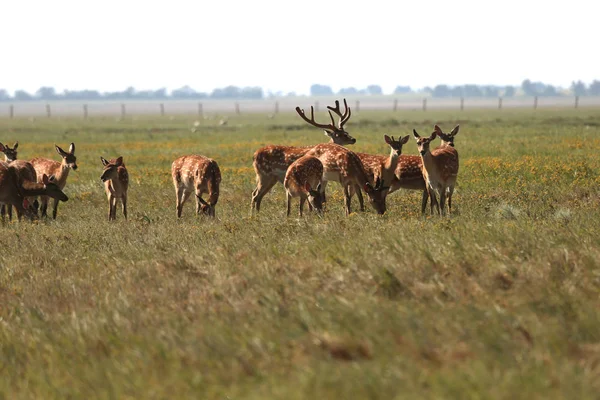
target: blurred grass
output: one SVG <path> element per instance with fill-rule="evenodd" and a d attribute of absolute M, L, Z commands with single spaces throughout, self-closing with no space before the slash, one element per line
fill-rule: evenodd
<path fill-rule="evenodd" d="M 71 200 L 60 205 L 58 220 L 0 225 L 0 395 L 5 398 L 560 398 L 597 398 L 600 388 L 600 196 L 600 110 L 506 110 L 505 111 L 363 112 L 353 116 L 347 127 L 357 140 L 352 150 L 387 154 L 382 134 L 430 133 L 435 122 L 447 130 L 460 122 L 457 144 L 461 163 L 452 219 L 419 218 L 420 193 L 400 191 L 388 197 L 388 213 L 380 218 L 370 210 L 344 217 L 340 185 L 330 184 L 326 217 L 285 218 L 285 199 L 281 184 L 265 197 L 260 215 L 250 216 L 250 194 L 254 186 L 252 153 L 264 144 L 314 145 L 326 139 L 319 130 L 305 126 L 295 114 L 227 116 L 227 125 L 219 126 L 220 117 L 198 120 L 194 117 L 61 119 L 0 119 L 0 142 L 20 141 L 20 159 L 42 156 L 59 159 L 52 146 L 76 142 L 79 169 L 70 173 L 65 191 Z M 224 175 L 216 221 L 195 217 L 191 202 L 177 221 L 169 164 L 179 156 L 194 153 L 216 158 Z M 99 156 L 110 158 L 123 155 L 130 174 L 129 221 L 106 222 L 107 203 L 99 177 L 102 170 Z M 403 152 L 417 154 L 412 140 Z"/>

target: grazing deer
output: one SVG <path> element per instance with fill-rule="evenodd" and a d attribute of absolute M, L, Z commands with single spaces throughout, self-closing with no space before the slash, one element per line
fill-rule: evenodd
<path fill-rule="evenodd" d="M 116 215 L 117 203 L 120 198 L 122 205 L 122 210 L 124 218 L 127 219 L 127 194 L 129 179 L 127 170 L 123 161 L 123 156 L 108 161 L 102 157 L 100 157 L 102 163 L 104 167 L 103 172 L 100 178 L 104 183 L 105 190 L 109 204 L 109 209 L 108 220 L 116 220 Z"/>
<path fill-rule="evenodd" d="M 300 197 L 299 215 L 302 216 L 305 201 L 308 199 L 309 203 L 318 213 L 322 213 L 322 193 L 320 192 L 323 176 L 323 165 L 319 159 L 311 156 L 305 155 L 291 164 L 286 173 L 284 181 L 287 197 L 287 216 L 290 216 L 292 197 Z"/>
<path fill-rule="evenodd" d="M 77 170 L 76 156 L 74 155 L 75 147 L 74 143 L 70 143 L 69 152 L 66 152 L 58 146 L 56 144 L 55 146 L 57 153 L 62 157 L 62 161 L 60 163 L 56 161 L 44 158 L 35 158 L 30 161 L 36 170 L 38 182 L 44 174 L 48 176 L 55 175 L 57 185 L 63 190 L 65 186 L 70 169 Z M 43 217 L 47 216 L 47 210 L 49 198 L 48 196 L 40 196 L 42 218 Z M 58 200 L 54 198 L 53 209 L 53 219 L 56 219 L 58 204 Z"/>
<path fill-rule="evenodd" d="M 278 182 L 283 183 L 287 170 L 292 163 L 306 154 L 313 146 L 305 146 L 299 147 L 275 145 L 270 145 L 259 149 L 254 153 L 253 160 L 253 166 L 256 173 L 256 187 L 252 193 L 251 210 L 259 212 L 262 199 Z M 314 109 L 311 105 L 311 119 L 306 118 L 305 111 L 296 106 L 296 111 L 300 116 L 304 120 L 311 125 L 324 130 L 326 136 L 330 137 L 330 143 L 342 145 L 354 144 L 356 141 L 349 133 L 345 131 L 344 126 L 351 117 L 351 110 L 344 99 L 345 112 L 341 114 L 339 101 L 335 100 L 335 107 L 327 106 L 331 120 L 331 124 L 321 124 L 314 121 Z M 338 126 L 336 126 L 332 112 L 339 116 L 339 121 Z"/>
<path fill-rule="evenodd" d="M 17 215 L 20 221 L 22 215 L 27 215 L 31 220 L 35 217 L 29 205 L 28 198 L 40 195 L 48 196 L 61 201 L 67 201 L 68 197 L 64 194 L 52 176 L 49 179 L 47 175 L 41 175 L 41 183 L 25 179 L 20 173 L 17 167 L 8 164 L 4 162 L 0 162 L 0 203 L 8 204 L 15 207 L 17 211 Z"/>
<path fill-rule="evenodd" d="M 215 217 L 215 209 L 219 196 L 219 188 L 221 180 L 221 174 L 217 162 L 212 159 L 198 155 L 181 156 L 173 162 L 171 170 L 172 176 L 177 198 L 177 205 L 176 207 L 177 217 L 180 218 L 184 204 L 187 200 L 192 192 L 195 193 L 197 201 L 196 213 Z M 202 199 L 203 193 L 208 193 L 208 202 Z"/>
<path fill-rule="evenodd" d="M 35 170 L 32 165 L 28 162 L 24 160 L 15 160 L 7 164 L 13 168 L 17 174 L 18 182 L 20 184 L 25 181 L 33 182 L 37 182 L 37 178 Z M 38 203 L 35 196 L 30 196 L 25 199 L 29 209 L 34 216 L 37 217 L 38 209 Z M 5 204 L 1 206 L 0 213 L 3 219 L 7 208 L 9 220 L 12 220 L 12 205 L 8 204 L 5 209 Z"/>
<path fill-rule="evenodd" d="M 391 149 L 390 154 L 388 157 L 381 155 L 376 155 L 364 153 L 355 153 L 359 157 L 368 176 L 370 181 L 374 182 L 379 178 L 384 182 L 388 183 L 393 182 L 398 163 L 398 161 L 402 151 L 402 146 L 407 143 L 409 139 L 408 135 L 396 141 L 393 136 L 384 135 L 384 139 Z"/>
<path fill-rule="evenodd" d="M 431 208 L 435 207 L 440 215 L 440 206 L 441 204 L 441 216 L 446 214 L 445 208 L 446 197 L 451 198 L 458 173 L 459 165 L 458 152 L 451 146 L 441 146 L 432 151 L 430 149 L 430 143 L 438 136 L 435 130 L 430 137 L 422 137 L 413 129 L 413 134 L 417 142 L 418 148 L 421 155 L 423 167 L 423 175 L 427 183 L 428 192 L 432 203 Z M 437 201 L 436 192 L 440 195 L 440 205 Z M 449 201 L 448 208 L 451 213 L 451 201 Z"/>
<path fill-rule="evenodd" d="M 8 146 L 4 145 L 0 142 L 0 151 L 4 153 L 5 159 L 5 161 L 9 163 L 17 159 L 17 156 L 18 140 L 14 145 L 12 149 Z"/>
<path fill-rule="evenodd" d="M 322 163 L 324 168 L 323 181 L 320 192 L 324 193 L 326 181 L 338 181 L 342 186 L 344 191 L 346 216 L 351 213 L 351 199 L 357 187 L 363 189 L 367 194 L 371 204 L 378 214 L 384 214 L 386 210 L 385 198 L 388 188 L 383 186 L 384 182 L 378 178 L 374 187 L 371 183 L 360 159 L 355 153 L 341 146 L 334 144 L 319 144 L 310 150 L 307 155 L 318 158 Z"/>

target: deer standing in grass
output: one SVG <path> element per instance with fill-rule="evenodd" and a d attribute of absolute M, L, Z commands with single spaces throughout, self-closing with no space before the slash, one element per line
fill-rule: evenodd
<path fill-rule="evenodd" d="M 64 194 L 56 182 L 53 177 L 48 178 L 45 174 L 41 176 L 41 182 L 39 183 L 34 180 L 25 179 L 17 167 L 8 164 L 4 162 L 0 162 L 0 203 L 8 204 L 16 208 L 19 221 L 24 214 L 32 220 L 35 216 L 29 206 L 28 198 L 36 196 L 48 196 L 53 198 L 57 201 L 67 201 L 68 197 Z"/>
<path fill-rule="evenodd" d="M 55 144 L 56 152 L 62 157 L 61 163 L 56 161 L 44 158 L 35 158 L 30 161 L 36 171 L 38 182 L 44 174 L 48 176 L 54 175 L 58 186 L 63 190 L 65 186 L 70 169 L 77 170 L 76 156 L 74 155 L 75 149 L 74 143 L 71 143 L 68 152 L 66 152 Z M 42 217 L 47 216 L 47 212 L 49 196 L 40 196 L 41 212 Z M 53 219 L 56 219 L 58 204 L 58 200 L 54 198 L 53 207 Z"/>
<path fill-rule="evenodd" d="M 259 149 L 254 153 L 253 160 L 253 166 L 256 173 L 256 187 L 252 193 L 251 210 L 259 212 L 262 199 L 278 182 L 283 183 L 288 169 L 292 163 L 306 154 L 313 146 L 304 146 L 300 147 L 276 145 L 269 145 Z M 324 130 L 326 136 L 330 137 L 330 143 L 342 145 L 354 144 L 357 141 L 345 130 L 344 126 L 351 117 L 351 110 L 344 99 L 345 112 L 341 113 L 339 101 L 335 100 L 335 107 L 327 106 L 331 120 L 331 124 L 322 124 L 315 122 L 314 115 L 314 109 L 311 105 L 311 119 L 307 118 L 303 110 L 296 106 L 296 111 L 300 116 L 304 120 L 311 125 Z M 336 127 L 332 112 L 339 116 L 339 121 Z"/>
<path fill-rule="evenodd" d="M 451 146 L 447 145 L 438 147 L 432 151 L 430 149 L 430 143 L 437 137 L 437 132 L 434 130 L 430 137 L 422 137 L 413 129 L 413 134 L 417 142 L 418 148 L 422 159 L 423 169 L 423 175 L 427 184 L 428 193 L 431 200 L 432 214 L 434 206 L 440 215 L 440 205 L 441 207 L 441 215 L 445 216 L 446 197 L 448 197 L 448 212 L 451 212 L 451 199 L 458 173 L 459 167 L 459 163 L 458 152 Z M 458 131 L 458 127 L 453 130 L 454 136 Z M 437 196 L 438 193 L 440 197 L 440 202 L 438 205 Z"/>
<path fill-rule="evenodd" d="M 196 214 L 204 214 L 215 218 L 215 207 L 218 201 L 221 178 L 220 170 L 216 161 L 206 157 L 198 155 L 188 155 L 176 159 L 172 164 L 171 171 L 177 198 L 176 214 L 180 218 L 184 204 L 192 193 L 195 193 L 197 202 Z M 208 202 L 202 199 L 202 194 L 208 193 Z"/>
<path fill-rule="evenodd" d="M 393 136 L 384 135 L 384 140 L 390 147 L 391 151 L 388 157 L 381 155 L 376 155 L 364 153 L 355 153 L 359 157 L 368 176 L 370 181 L 376 182 L 377 178 L 381 179 L 381 184 L 389 184 L 394 180 L 399 158 L 401 154 L 403 145 L 407 143 L 409 139 L 408 135 L 396 141 Z"/>
<path fill-rule="evenodd" d="M 102 163 L 104 167 L 103 172 L 100 178 L 104 183 L 105 190 L 109 204 L 109 208 L 108 221 L 116 220 L 117 203 L 120 200 L 122 204 L 122 210 L 124 218 L 127 219 L 127 194 L 129 179 L 127 170 L 123 161 L 123 156 L 108 161 L 102 157 L 100 157 Z"/>
<path fill-rule="evenodd" d="M 284 186 L 286 190 L 287 200 L 287 216 L 290 216 L 292 197 L 300 197 L 299 211 L 299 215 L 302 216 L 305 201 L 307 200 L 313 209 L 320 213 L 322 212 L 322 193 L 320 192 L 323 176 L 323 165 L 319 159 L 311 156 L 305 155 L 292 163 L 286 173 L 284 181 Z"/>
<path fill-rule="evenodd" d="M 320 192 L 324 193 L 326 181 L 336 181 L 341 184 L 344 192 L 346 216 L 351 213 L 351 199 L 357 188 L 362 188 L 367 194 L 369 198 L 369 202 L 378 214 L 384 214 L 386 210 L 385 197 L 388 188 L 383 187 L 383 182 L 378 178 L 375 183 L 375 186 L 371 183 L 360 159 L 355 153 L 341 146 L 334 144 L 321 144 L 312 148 L 306 155 L 318 158 L 322 163 L 324 168 L 323 181 Z"/>

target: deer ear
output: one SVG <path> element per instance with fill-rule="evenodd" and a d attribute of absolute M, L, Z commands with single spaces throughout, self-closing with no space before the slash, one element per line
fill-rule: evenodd
<path fill-rule="evenodd" d="M 74 143 L 71 143 L 69 149 L 69 153 L 73 154 L 75 150 L 75 146 Z"/>
<path fill-rule="evenodd" d="M 419 139 L 420 137 L 420 136 L 414 128 L 413 130 L 413 137 L 414 135 L 415 139 Z"/>
<path fill-rule="evenodd" d="M 365 182 L 364 187 L 363 185 L 363 190 L 368 193 L 370 193 L 373 189 L 373 188 L 369 182 Z"/>
<path fill-rule="evenodd" d="M 324 133 L 326 136 L 333 137 L 333 132 L 326 130 L 324 130 Z"/>
<path fill-rule="evenodd" d="M 104 166 L 108 165 L 109 163 L 108 161 L 101 156 L 100 157 L 101 161 Z"/>
<path fill-rule="evenodd" d="M 49 181 L 50 183 L 48 176 L 45 174 L 43 174 L 42 178 L 42 182 L 44 185 L 48 185 Z"/>
<path fill-rule="evenodd" d="M 123 163 L 123 158 L 124 157 L 120 156 L 116 159 L 116 164 L 117 166 L 121 166 Z"/>
<path fill-rule="evenodd" d="M 307 181 L 304 186 L 304 188 L 306 192 L 310 192 L 311 191 L 311 187 L 309 183 Z"/>
<path fill-rule="evenodd" d="M 5 151 L 5 147 L 0 141 L 0 151 L 4 152 Z"/>
<path fill-rule="evenodd" d="M 321 183 L 319 183 L 316 188 L 316 191 L 320 192 L 321 191 L 321 187 L 322 187 Z"/>
<path fill-rule="evenodd" d="M 436 124 L 434 126 L 434 132 L 439 133 L 443 133 L 440 127 Z"/>
<path fill-rule="evenodd" d="M 388 135 L 384 135 L 384 139 L 387 144 L 390 145 L 392 141 L 392 137 L 391 139 Z"/>
<path fill-rule="evenodd" d="M 61 155 L 61 157 L 65 157 L 66 156 L 66 152 L 61 148 L 59 146 L 55 145 L 56 150 L 59 155 Z"/>
<path fill-rule="evenodd" d="M 449 133 L 453 136 L 456 136 L 454 135 L 458 134 L 459 130 L 459 125 L 458 125 Z"/>
<path fill-rule="evenodd" d="M 411 136 L 407 135 L 401 139 L 400 142 L 401 144 L 405 144 L 409 141 L 409 137 Z"/>
<path fill-rule="evenodd" d="M 17 143 L 16 141 L 13 147 L 13 150 L 17 150 L 19 144 L 18 140 Z"/>
<path fill-rule="evenodd" d="M 429 138 L 431 140 L 433 140 L 437 137 L 437 133 L 435 132 L 433 132 Z"/>

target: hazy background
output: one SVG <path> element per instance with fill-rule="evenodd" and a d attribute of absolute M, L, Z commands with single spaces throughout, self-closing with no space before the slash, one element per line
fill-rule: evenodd
<path fill-rule="evenodd" d="M 588 85 L 598 78 L 597 33 L 598 6 L 595 2 L 576 0 L 567 2 L 509 1 L 498 3 L 467 1 L 390 2 L 378 0 L 363 2 L 305 0 L 301 2 L 267 1 L 173 1 L 156 3 L 141 1 L 52 1 L 31 0 L 26 2 L 3 2 L 0 24 L 3 60 L 0 64 L 0 87 L 11 96 L 19 89 L 34 95 L 41 87 L 52 87 L 58 93 L 88 89 L 104 92 L 122 91 L 131 86 L 137 91 L 165 89 L 166 93 L 188 85 L 194 90 L 210 94 L 216 87 L 260 87 L 264 94 L 309 94 L 312 84 L 329 85 L 335 93 L 346 87 L 366 88 L 370 85 L 379 85 L 384 93 L 391 93 L 399 86 L 409 86 L 414 90 L 441 85 L 521 85 L 526 78 L 568 90 L 578 79 Z"/>

